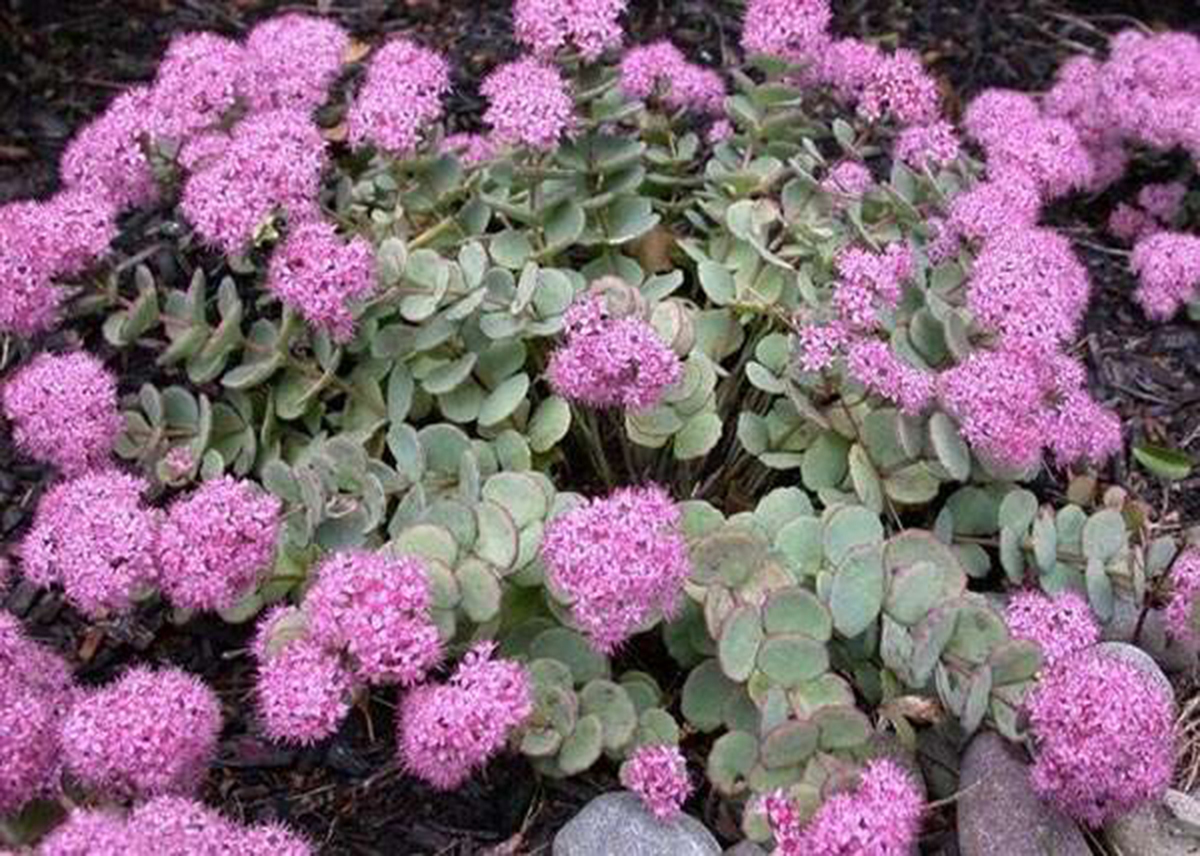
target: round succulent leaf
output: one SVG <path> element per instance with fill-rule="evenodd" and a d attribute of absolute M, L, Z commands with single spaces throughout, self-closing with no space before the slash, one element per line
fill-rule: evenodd
<path fill-rule="evenodd" d="M 787 721 L 773 729 L 764 736 L 761 748 L 762 764 L 769 769 L 777 769 L 799 765 L 809 759 L 818 749 L 821 733 L 817 724 L 811 721 L 794 719 Z"/>
<path fill-rule="evenodd" d="M 1026 563 L 1024 548 L 1024 535 L 1017 530 L 1006 527 L 1001 529 L 999 541 L 999 553 L 1000 563 L 1010 582 L 1018 586 L 1024 579 Z"/>
<path fill-rule="evenodd" d="M 554 728 L 533 726 L 525 729 L 521 739 L 519 749 L 522 754 L 531 758 L 545 758 L 553 756 L 560 750 L 563 742 L 562 734 Z"/>
<path fill-rule="evenodd" d="M 1107 622 L 1112 618 L 1114 609 L 1114 596 L 1113 585 L 1102 559 L 1092 557 L 1087 559 L 1085 578 L 1088 600 L 1093 611 L 1101 622 Z"/>
<path fill-rule="evenodd" d="M 767 533 L 776 533 L 789 522 L 801 517 L 812 517 L 813 507 L 807 494 L 801 489 L 794 487 L 777 487 L 759 500 L 754 512 L 755 519 Z"/>
<path fill-rule="evenodd" d="M 800 578 L 817 574 L 824 558 L 824 545 L 825 527 L 818 518 L 801 516 L 789 522 L 779 529 L 775 537 L 774 547 L 785 559 L 795 575 Z"/>
<path fill-rule="evenodd" d="M 770 679 L 785 688 L 792 688 L 825 672 L 829 666 L 828 652 L 824 643 L 800 634 L 778 634 L 769 636 L 763 641 L 758 651 L 757 662 L 758 668 Z"/>
<path fill-rule="evenodd" d="M 391 541 L 390 548 L 397 555 L 408 555 L 437 560 L 451 567 L 456 565 L 458 557 L 458 543 L 452 532 L 442 526 L 431 523 L 417 523 L 405 528 Z"/>
<path fill-rule="evenodd" d="M 737 793 L 741 781 L 747 776 L 758 761 L 759 751 L 758 742 L 753 735 L 744 731 L 730 731 L 716 740 L 711 748 L 707 762 L 707 770 L 710 781 L 723 794 L 731 796 Z"/>
<path fill-rule="evenodd" d="M 542 657 L 529 662 L 526 667 L 535 688 L 556 686 L 570 691 L 574 684 L 571 672 L 568 666 L 560 660 Z"/>
<path fill-rule="evenodd" d="M 939 569 L 941 576 L 941 596 L 946 599 L 955 599 L 967 589 L 967 574 L 955 551 L 926 531 L 911 529 L 900 532 L 888 540 L 884 547 L 884 562 L 889 575 L 893 575 L 902 568 L 921 562 L 931 563 Z"/>
<path fill-rule="evenodd" d="M 829 751 L 855 748 L 864 745 L 870 738 L 872 730 L 868 717 L 856 708 L 851 706 L 831 706 L 822 708 L 813 715 L 812 720 L 820 732 L 820 748 Z"/>
<path fill-rule="evenodd" d="M 988 659 L 993 683 L 997 686 L 1019 683 L 1034 678 L 1043 665 L 1043 656 L 1039 645 L 1032 640 L 1010 640 L 999 645 L 993 650 Z"/>
<path fill-rule="evenodd" d="M 420 380 L 422 388 L 431 395 L 440 395 L 448 393 L 457 387 L 469 377 L 475 365 L 478 358 L 475 353 L 469 352 L 457 358 L 443 363 L 426 375 Z"/>
<path fill-rule="evenodd" d="M 880 545 L 883 541 L 884 529 L 877 514 L 862 506 L 852 505 L 839 508 L 826 518 L 823 536 L 823 553 L 833 565 L 840 565 L 851 551 L 859 547 Z"/>
<path fill-rule="evenodd" d="M 571 413 L 569 404 L 562 397 L 555 395 L 542 400 L 535 409 L 528 425 L 528 438 L 531 449 L 538 454 L 547 452 L 566 436 L 571 426 Z"/>
<path fill-rule="evenodd" d="M 438 423 L 421 428 L 416 434 L 423 453 L 426 468 L 435 472 L 456 478 L 459 472 L 461 459 L 471 451 L 471 441 L 463 431 L 455 426 L 444 423 Z"/>
<path fill-rule="evenodd" d="M 833 623 L 828 609 L 811 591 L 797 587 L 787 587 L 771 592 L 763 606 L 763 623 L 767 634 L 801 633 L 819 642 L 827 642 L 832 636 Z"/>
<path fill-rule="evenodd" d="M 845 477 L 848 469 L 848 459 L 850 444 L 843 436 L 831 431 L 826 431 L 818 436 L 805 452 L 801 466 L 801 476 L 804 486 L 812 492 L 822 488 L 838 487 Z"/>
<path fill-rule="evenodd" d="M 524 473 L 502 472 L 489 477 L 481 489 L 481 497 L 507 510 L 518 528 L 523 528 L 537 521 L 544 520 L 549 510 L 549 503 L 545 493 L 534 478 Z"/>
<path fill-rule="evenodd" d="M 577 685 L 581 685 L 598 678 L 607 678 L 610 674 L 609 660 L 594 650 L 582 635 L 570 629 L 559 627 L 554 627 L 544 631 L 534 638 L 529 647 L 529 657 L 535 659 L 543 657 L 558 660 L 568 667 Z"/>
<path fill-rule="evenodd" d="M 744 731 L 751 733 L 759 733 L 761 722 L 760 709 L 751 695 L 749 685 L 742 685 L 737 687 L 725 700 L 722 710 L 722 721 L 727 730 Z"/>
<path fill-rule="evenodd" d="M 760 533 L 746 526 L 727 525 L 701 538 L 693 543 L 690 550 L 691 568 L 691 579 L 695 582 L 704 585 L 719 583 L 732 587 L 739 586 L 751 577 L 767 560 L 769 553 L 769 545 Z"/>
<path fill-rule="evenodd" d="M 1038 503 L 1036 496 L 1030 491 L 1023 489 L 1014 489 L 1005 495 L 998 510 L 998 523 L 1001 528 L 1007 528 L 1023 534 L 1027 531 L 1037 515 Z"/>
<path fill-rule="evenodd" d="M 715 447 L 720 440 L 723 432 L 724 424 L 720 414 L 707 412 L 690 417 L 674 435 L 673 453 L 676 460 L 689 460 L 705 456 Z"/>
<path fill-rule="evenodd" d="M 475 508 L 478 535 L 474 550 L 477 555 L 503 572 L 512 568 L 516 560 L 519 548 L 519 532 L 512 516 L 504 506 L 488 500 L 483 500 Z"/>
<path fill-rule="evenodd" d="M 478 532 L 476 516 L 472 507 L 455 498 L 442 498 L 431 503 L 421 516 L 420 522 L 435 525 L 450 532 L 454 538 L 461 552 L 470 551 L 476 540 Z"/>
<path fill-rule="evenodd" d="M 913 646 L 909 664 L 909 670 L 915 687 L 923 687 L 927 684 L 941 656 L 955 632 L 957 621 L 957 603 L 936 609 L 925 617 L 912 631 Z"/>
<path fill-rule="evenodd" d="M 976 670 L 969 681 L 962 713 L 959 723 L 966 735 L 972 735 L 980 726 L 988 710 L 993 683 L 992 669 L 986 664 Z"/>
<path fill-rule="evenodd" d="M 462 606 L 464 611 L 473 622 L 480 624 L 493 620 L 500 612 L 502 594 L 498 578 L 491 568 L 484 562 L 473 559 L 466 559 L 455 572 L 462 596 Z"/>
<path fill-rule="evenodd" d="M 899 434 L 900 418 L 898 411 L 891 408 L 880 408 L 869 411 L 862 420 L 860 428 L 860 440 L 870 455 L 872 461 L 879 470 L 889 471 L 895 469 L 911 460 L 911 456 L 901 443 Z"/>
<path fill-rule="evenodd" d="M 521 373 L 508 378 L 486 395 L 479 410 L 478 421 L 481 427 L 492 427 L 510 417 L 525 400 L 530 386 L 530 380 L 527 374 Z"/>
<path fill-rule="evenodd" d="M 853 706 L 855 698 L 854 691 L 844 677 L 827 671 L 822 675 L 789 690 L 787 694 L 788 700 L 794 714 L 801 719 L 807 719 L 823 708 L 828 707 Z"/>
<path fill-rule="evenodd" d="M 1126 524 L 1121 512 L 1111 508 L 1106 508 L 1090 516 L 1082 530 L 1082 551 L 1085 557 L 1103 562 L 1113 557 L 1125 547 L 1127 542 Z"/>
<path fill-rule="evenodd" d="M 892 575 L 884 606 L 886 613 L 903 625 L 910 626 L 917 624 L 935 606 L 945 598 L 942 570 L 932 562 L 922 561 L 899 569 Z"/>
<path fill-rule="evenodd" d="M 846 638 L 853 638 L 866 630 L 877 618 L 882 607 L 884 596 L 884 568 L 881 548 L 877 545 L 864 545 L 855 548 L 844 558 L 834 575 L 829 603 L 835 629 Z"/>
<path fill-rule="evenodd" d="M 585 771 L 593 765 L 599 758 L 603 749 L 603 739 L 604 733 L 603 724 L 598 716 L 593 714 L 580 717 L 576 723 L 574 730 L 563 741 L 557 756 L 557 763 L 566 775 L 576 775 Z"/>
<path fill-rule="evenodd" d="M 1000 499 L 995 490 L 970 485 L 959 488 L 947 499 L 946 506 L 953 514 L 955 535 L 978 536 L 986 536 L 995 534 L 999 528 L 998 518 Z"/>
<path fill-rule="evenodd" d="M 681 738 L 681 732 L 679 726 L 668 712 L 660 708 L 653 707 L 641 711 L 634 740 L 637 745 L 677 745 Z"/>
<path fill-rule="evenodd" d="M 581 712 L 585 715 L 596 715 L 603 725 L 603 746 L 609 750 L 618 750 L 632 739 L 638 722 L 637 709 L 625 688 L 618 684 L 606 679 L 596 679 L 587 683 L 580 692 Z"/>
<path fill-rule="evenodd" d="M 439 409 L 448 421 L 460 424 L 467 424 L 474 421 L 478 418 L 481 406 L 484 400 L 484 389 L 472 380 L 468 380 L 448 393 L 437 397 Z"/>
<path fill-rule="evenodd" d="M 879 475 L 863 445 L 856 443 L 851 448 L 848 454 L 848 466 L 852 484 L 855 492 L 864 506 L 877 513 L 882 512 L 884 504 L 883 490 Z"/>
<path fill-rule="evenodd" d="M 893 472 L 883 480 L 884 491 L 891 500 L 901 505 L 910 506 L 917 506 L 929 503 L 937 496 L 941 483 L 925 462 L 919 461 Z"/>
<path fill-rule="evenodd" d="M 726 677 L 717 659 L 709 659 L 701 663 L 690 672 L 684 684 L 681 697 L 681 711 L 686 720 L 694 727 L 705 733 L 713 731 L 720 727 L 723 721 L 723 709 L 727 699 L 738 690 L 737 685 Z"/>
<path fill-rule="evenodd" d="M 1039 569 L 1043 572 L 1051 572 L 1058 560 L 1058 543 L 1057 530 L 1053 513 L 1039 515 L 1033 525 L 1032 536 L 1034 559 Z"/>
<path fill-rule="evenodd" d="M 955 481 L 965 482 L 969 479 L 971 471 L 971 459 L 970 450 L 953 420 L 944 412 L 937 412 L 930 417 L 929 424 L 930 440 L 938 460 Z"/>
<path fill-rule="evenodd" d="M 721 626 L 718 641 L 718 659 L 724 672 L 731 680 L 740 682 L 748 679 L 754 669 L 763 634 L 760 612 L 756 607 L 747 604 L 735 608 L 725 619 Z"/>
<path fill-rule="evenodd" d="M 988 605 L 982 602 L 972 600 L 961 603 L 957 610 L 954 632 L 946 646 L 945 651 L 969 663 L 981 664 L 986 662 L 994 649 L 1008 640 L 1008 631 L 1002 617 Z"/>
<path fill-rule="evenodd" d="M 660 696 L 654 686 L 639 680 L 628 681 L 622 676 L 621 685 L 625 690 L 633 703 L 636 710 L 640 712 L 655 707 L 660 701 Z"/>
<path fill-rule="evenodd" d="M 659 406 L 639 411 L 630 411 L 626 413 L 626 423 L 640 435 L 665 438 L 669 438 L 681 429 L 685 423 L 672 407 L 664 405 Z"/>

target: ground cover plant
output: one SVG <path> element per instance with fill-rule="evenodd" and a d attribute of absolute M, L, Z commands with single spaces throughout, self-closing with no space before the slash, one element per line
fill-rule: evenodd
<path fill-rule="evenodd" d="M 1092 397 L 1075 345 L 1092 287 L 1067 235 L 1049 225 L 1056 201 L 1114 187 L 1133 165 L 1174 152 L 1179 172 L 1114 205 L 1109 230 L 1127 243 L 1147 319 L 1194 313 L 1200 273 L 1189 227 L 1189 159 L 1200 153 L 1200 41 L 1179 33 L 1122 32 L 1105 57 L 1068 61 L 1047 93 L 984 92 L 954 125 L 917 54 L 831 33 L 829 5 L 815 0 L 755 0 L 746 5 L 738 67 L 707 69 L 667 42 L 628 46 L 621 1 L 518 0 L 511 11 L 521 55 L 484 79 L 481 132 L 446 134 L 447 60 L 402 34 L 369 48 L 329 21 L 289 13 L 262 23 L 241 41 L 201 32 L 176 37 L 150 85 L 124 92 L 66 148 L 58 194 L 0 207 L 0 330 L 4 337 L 0 411 L 16 450 L 56 473 L 4 573 L 60 592 L 88 620 L 106 623 L 164 601 L 180 625 L 203 613 L 252 628 L 252 697 L 228 700 L 182 669 L 134 665 L 104 686 L 83 686 L 12 618 L 0 625 L 0 805 L 11 842 L 51 853 L 150 851 L 166 842 L 192 852 L 311 852 L 317 845 L 280 827 L 236 825 L 194 800 L 214 759 L 225 704 L 247 705 L 271 742 L 304 747 L 332 738 L 372 695 L 394 699 L 395 768 L 440 790 L 460 788 L 500 753 L 520 753 L 540 777 L 567 778 L 606 765 L 666 821 L 699 789 L 725 800 L 746 836 L 787 853 L 909 853 L 941 798 L 910 758 L 933 730 L 959 750 L 982 728 L 1028 749 L 1035 792 L 1089 829 L 1163 798 L 1181 750 L 1173 691 L 1096 644 L 1121 615 L 1159 613 L 1172 640 L 1193 645 L 1200 631 L 1200 551 L 1120 488 L 1096 491 L 1096 475 L 1129 438 L 1119 418 Z M 175 271 L 105 261 L 145 209 L 168 211 Z M 89 350 L 44 346 L 61 325 L 92 325 L 102 340 Z M 1143 449 L 1147 467 L 1164 474 L 1181 465 L 1169 450 Z M 655 668 L 630 668 L 627 653 L 643 645 L 659 652 Z M 1049 472 L 1070 481 L 1066 502 L 1043 490 Z M 131 366 L 153 366 L 140 387 L 121 380 Z"/>

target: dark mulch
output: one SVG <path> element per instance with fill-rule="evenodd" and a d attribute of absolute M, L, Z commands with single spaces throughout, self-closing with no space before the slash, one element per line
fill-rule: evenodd
<path fill-rule="evenodd" d="M 612 767 L 571 782 L 539 781 L 519 758 L 505 758 L 456 794 L 438 794 L 400 773 L 392 759 L 393 699 L 377 693 L 328 744 L 299 751 L 282 749 L 256 737 L 245 715 L 251 681 L 246 629 L 201 619 L 177 627 L 161 607 L 147 607 L 131 619 L 91 626 L 51 594 L 18 585 L 2 605 L 25 618 L 33 633 L 69 655 L 84 681 L 102 683 L 135 657 L 176 663 L 207 677 L 220 692 L 229 717 L 219 767 L 204 796 L 233 816 L 255 821 L 278 818 L 297 825 L 332 854 L 528 854 L 548 852 L 553 833 L 591 796 L 615 785 Z M 148 79 L 172 34 L 202 28 L 237 35 L 281 8 L 330 12 L 365 42 L 402 30 L 453 57 L 458 86 L 450 107 L 451 123 L 471 128 L 480 113 L 476 82 L 486 70 L 516 54 L 510 38 L 509 0 L 373 0 L 309 3 L 192 0 L 0 0 L 0 202 L 53 191 L 56 161 L 70 135 L 126 85 Z M 1044 89 L 1062 57 L 1079 50 L 1100 51 L 1106 35 L 1135 22 L 1184 28 L 1200 26 L 1193 3 L 1122 0 L 835 0 L 837 28 L 845 34 L 893 34 L 900 44 L 918 49 L 942 79 L 952 111 L 986 86 Z M 1124 260 L 1100 229 L 1114 194 L 1095 200 L 1077 200 L 1054 214 L 1057 222 L 1068 223 L 1094 276 L 1095 292 L 1083 343 L 1097 394 L 1120 411 L 1130 440 L 1144 440 L 1200 453 L 1200 325 L 1184 321 L 1150 325 L 1129 298 L 1132 285 Z M 735 0 L 633 0 L 629 30 L 641 41 L 667 36 L 715 66 L 736 55 L 739 5 Z M 20 463 L 0 432 L 0 560 L 21 529 L 46 482 L 40 469 Z M 1107 475 L 1150 503 L 1165 524 L 1200 523 L 1200 476 L 1168 488 L 1123 459 Z M 736 831 L 715 800 L 699 797 L 689 808 L 725 835 Z M 91 344 L 96 331 L 64 331 L 62 344 L 82 333 Z"/>

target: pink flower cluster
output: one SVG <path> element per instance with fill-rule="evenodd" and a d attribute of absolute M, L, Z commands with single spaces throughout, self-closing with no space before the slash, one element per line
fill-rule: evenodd
<path fill-rule="evenodd" d="M 694 788 L 688 776 L 686 760 L 677 745 L 644 745 L 637 748 L 620 769 L 620 780 L 622 785 L 639 796 L 648 810 L 662 821 L 670 820 L 679 814 L 684 803 Z"/>
<path fill-rule="evenodd" d="M 889 344 L 877 339 L 862 338 L 854 341 L 847 348 L 846 363 L 850 376 L 863 385 L 871 392 L 897 403 L 905 414 L 918 415 L 926 409 L 933 400 L 936 380 L 933 374 L 911 366 L 895 354 Z"/>
<path fill-rule="evenodd" d="M 278 110 L 250 115 L 234 127 L 227 145 L 217 155 L 202 162 L 200 168 L 189 176 L 183 188 L 181 209 L 203 238 L 229 255 L 244 253 L 249 249 L 257 230 L 280 208 L 293 225 L 319 216 L 317 197 L 322 173 L 327 163 L 325 145 L 317 127 L 305 112 L 296 110 Z"/>
<path fill-rule="evenodd" d="M 221 708 L 216 694 L 197 677 L 176 668 L 152 669 L 138 665 L 107 686 L 85 692 L 73 706 L 62 725 L 62 750 L 67 771 L 88 789 L 119 795 L 144 796 L 193 793 L 198 789 L 215 754 L 221 723 Z"/>
<path fill-rule="evenodd" d="M 463 165 L 473 166 L 491 160 L 496 155 L 496 144 L 488 135 L 473 133 L 458 133 L 447 136 L 443 142 L 443 151 L 455 153 Z"/>
<path fill-rule="evenodd" d="M 228 608 L 253 587 L 259 575 L 272 562 L 280 521 L 281 502 L 250 483 L 226 476 L 206 483 L 189 496 L 175 501 L 168 511 L 159 530 L 157 544 L 161 587 L 173 604 L 186 609 L 212 610 Z"/>
<path fill-rule="evenodd" d="M 403 766 L 410 772 L 438 789 L 449 790 L 456 788 L 503 747 L 510 733 L 524 722 L 533 711 L 533 693 L 529 674 L 515 661 L 493 658 L 495 643 L 480 643 L 467 653 L 447 683 L 439 685 L 427 684 L 410 691 L 402 701 L 398 722 L 398 746 Z"/>
<path fill-rule="evenodd" d="M 1176 232 L 1158 231 L 1142 238 L 1135 244 L 1130 266 L 1140 281 L 1134 295 L 1147 314 L 1154 319 L 1165 320 L 1171 317 L 1186 303 L 1197 298 L 1200 293 L 1200 237 Z"/>
<path fill-rule="evenodd" d="M 1004 618 L 1013 639 L 1033 641 L 1042 649 L 1044 666 L 1049 668 L 1076 652 L 1090 647 L 1099 641 L 1100 631 L 1087 601 L 1077 593 L 1068 591 L 1049 596 L 1030 588 L 1011 595 L 1005 610 Z"/>
<path fill-rule="evenodd" d="M 350 41 L 348 34 L 333 21 L 292 13 L 271 18 L 256 25 L 247 36 L 237 81 L 238 89 L 251 109 L 257 111 L 284 109 L 311 111 L 323 103 L 330 87 L 338 76 Z"/>
<path fill-rule="evenodd" d="M 832 16 L 828 0 L 752 0 L 747 5 L 741 36 L 742 47 L 748 53 L 778 57 L 796 65 L 818 66 L 830 40 L 827 30 Z"/>
<path fill-rule="evenodd" d="M 540 58 L 548 59 L 566 48 L 574 48 L 585 60 L 594 62 L 609 48 L 618 46 L 623 38 L 619 19 L 628 4 L 628 0 L 515 0 L 512 11 L 516 38 Z"/>
<path fill-rule="evenodd" d="M 69 189 L 44 202 L 21 201 L 0 206 L 0 279 L 5 285 L 0 291 L 0 332 L 29 336 L 52 328 L 59 320 L 60 308 L 69 293 L 53 283 L 57 278 L 79 274 L 105 254 L 116 233 L 116 209 L 103 197 L 83 190 Z"/>
<path fill-rule="evenodd" d="M 74 137 L 64 152 L 59 167 L 63 182 L 67 188 L 83 191 L 98 199 L 106 199 L 119 209 L 146 204 L 157 196 L 158 191 L 153 172 L 143 149 L 155 136 L 155 122 L 153 110 L 154 95 L 150 87 L 135 87 L 116 97 L 101 115 L 82 128 Z"/>
<path fill-rule="evenodd" d="M 255 688 L 256 710 L 264 731 L 271 740 L 302 745 L 312 744 L 335 733 L 348 713 L 355 686 L 354 676 L 343 662 L 340 652 L 326 648 L 308 635 L 306 617 L 296 607 L 278 607 L 267 614 L 260 622 L 253 650 L 258 667 Z"/>
<path fill-rule="evenodd" d="M 315 851 L 309 843 L 277 823 L 243 826 L 230 821 L 211 809 L 194 800 L 176 796 L 160 796 L 139 805 L 127 816 L 97 809 L 76 809 L 40 843 L 38 856 L 160 856 L 164 854 L 220 854 L 232 856 L 311 856 Z"/>
<path fill-rule="evenodd" d="M 1171 587 L 1169 599 L 1165 613 L 1167 627 L 1172 636 L 1180 640 L 1193 643 L 1200 641 L 1200 625 L 1197 612 L 1200 593 L 1200 548 L 1192 547 L 1183 551 L 1175 560 L 1169 576 Z"/>
<path fill-rule="evenodd" d="M 690 567 L 686 544 L 680 530 L 680 511 L 666 491 L 656 485 L 619 488 L 607 497 L 588 500 L 547 524 L 541 549 L 550 585 L 570 606 L 571 616 L 598 651 L 609 653 L 659 615 L 669 616 L 677 607 Z"/>
<path fill-rule="evenodd" d="M 979 242 L 1014 231 L 1030 229 L 1037 223 L 1041 210 L 1041 196 L 1032 179 L 1014 171 L 1000 179 L 985 181 L 958 195 L 951 201 L 945 235 L 940 236 L 943 241 L 952 242 L 956 249 L 960 239 Z"/>
<path fill-rule="evenodd" d="M 1188 189 L 1181 181 L 1146 185 L 1140 190 L 1135 204 L 1119 203 L 1111 214 L 1108 223 L 1108 231 L 1122 240 L 1133 243 L 1169 227 L 1182 209 L 1183 202 Z"/>
<path fill-rule="evenodd" d="M 924 803 L 919 789 L 912 777 L 892 760 L 878 759 L 868 763 L 862 773 L 859 785 L 853 792 L 836 794 L 826 799 L 814 817 L 805 826 L 800 824 L 795 806 L 782 792 L 771 796 L 765 800 L 767 814 L 777 845 L 777 856 L 910 856 L 919 832 Z"/>
<path fill-rule="evenodd" d="M 368 241 L 360 236 L 344 242 L 331 224 L 322 220 L 312 220 L 293 226 L 283 243 L 271 257 L 266 286 L 287 305 L 297 309 L 308 323 L 318 329 L 327 331 L 335 341 L 343 342 L 352 338 L 355 327 L 354 307 L 373 293 L 376 287 L 374 253 Z"/>
<path fill-rule="evenodd" d="M 11 425 L 14 442 L 19 450 L 32 459 L 52 465 L 65 475 L 72 476 L 102 464 L 109 456 L 124 422 L 118 410 L 115 378 L 97 358 L 83 352 L 60 355 L 44 353 L 36 357 L 0 387 L 0 409 Z"/>
<path fill-rule="evenodd" d="M 833 197 L 848 197 L 855 198 L 860 197 L 870 189 L 874 183 L 870 170 L 864 165 L 858 162 L 850 160 L 844 160 L 834 165 L 820 183 L 821 190 Z"/>
<path fill-rule="evenodd" d="M 144 480 L 113 471 L 94 471 L 56 484 L 40 499 L 30 531 L 20 546 L 23 575 L 38 585 L 62 584 L 67 600 L 90 617 L 108 612 L 126 610 L 140 590 L 152 587 L 157 577 L 154 547 L 159 513 L 143 504 L 142 496 L 149 486 Z"/>
<path fill-rule="evenodd" d="M 499 145 L 525 146 L 537 150 L 548 151 L 555 147 L 562 136 L 573 128 L 576 120 L 573 101 L 565 80 L 554 66 L 533 58 L 526 58 L 499 66 L 481 83 L 480 92 L 489 102 L 483 118 L 490 127 L 493 141 Z"/>
<path fill-rule="evenodd" d="M 960 141 L 952 125 L 945 121 L 938 121 L 927 125 L 917 125 L 904 129 L 898 136 L 893 149 L 893 157 L 918 171 L 928 170 L 934 172 L 956 160 L 960 154 Z"/>
<path fill-rule="evenodd" d="M 629 49 L 620 64 L 620 86 L 627 97 L 644 100 L 661 96 L 662 103 L 669 108 L 718 115 L 723 112 L 726 89 L 720 74 L 687 61 L 681 51 L 667 40 Z"/>
<path fill-rule="evenodd" d="M 1040 796 L 1078 820 L 1097 827 L 1165 794 L 1173 769 L 1175 744 L 1173 700 L 1153 679 L 1128 662 L 1092 649 L 1068 658 L 1044 675 L 1025 701 L 1035 745 L 1035 760 L 1031 773 L 1032 784 Z"/>
<path fill-rule="evenodd" d="M 365 81 L 347 114 L 348 140 L 354 146 L 370 144 L 393 155 L 402 156 L 413 154 L 420 144 L 423 132 L 442 116 L 442 100 L 451 88 L 449 65 L 441 56 L 406 39 L 400 38 L 391 41 L 376 53 L 368 66 Z"/>
<path fill-rule="evenodd" d="M 676 383 L 682 375 L 682 366 L 678 357 L 647 322 L 636 316 L 611 317 L 604 296 L 589 294 L 577 299 L 567 311 L 565 317 L 566 342 L 552 353 L 547 371 L 550 382 L 555 390 L 569 399 L 594 407 L 623 407 L 641 411 L 657 404 L 668 387 Z"/>
<path fill-rule="evenodd" d="M 235 42 L 212 33 L 199 32 L 180 35 L 172 40 L 159 66 L 151 91 L 150 107 L 155 135 L 181 141 L 199 130 L 215 127 L 237 102 L 237 87 L 243 59 L 243 48 Z"/>
<path fill-rule="evenodd" d="M 61 721 L 73 698 L 72 676 L 65 663 L 53 653 L 28 639 L 17 620 L 5 613 L 0 613 L 0 815 L 10 814 L 35 797 L 53 795 L 58 789 L 61 770 L 60 733 Z"/>

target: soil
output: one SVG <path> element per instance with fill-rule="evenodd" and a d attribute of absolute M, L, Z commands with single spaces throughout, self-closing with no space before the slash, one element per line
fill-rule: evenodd
<path fill-rule="evenodd" d="M 458 792 L 443 795 L 424 787 L 395 767 L 387 734 L 394 728 L 391 699 L 377 693 L 328 744 L 300 751 L 284 750 L 257 737 L 243 714 L 249 703 L 248 629 L 201 618 L 178 626 L 162 608 L 147 608 L 120 622 L 90 625 L 54 595 L 19 584 L 2 604 L 25 619 L 35 635 L 68 654 L 84 682 L 105 682 L 133 657 L 179 664 L 210 679 L 225 701 L 227 722 L 218 769 L 210 778 L 204 798 L 233 817 L 255 822 L 278 818 L 296 826 L 331 854 L 548 854 L 553 833 L 589 798 L 616 785 L 611 767 L 569 782 L 540 781 L 518 758 L 506 757 Z M 237 35 L 278 10 L 318 10 L 334 16 L 365 42 L 402 30 L 453 58 L 457 85 L 450 109 L 451 125 L 470 128 L 481 110 L 476 84 L 484 71 L 514 55 L 507 0 L 320 0 L 314 3 L 193 0 L 0 0 L 0 202 L 54 191 L 56 160 L 73 133 L 125 86 L 149 79 L 168 40 L 179 31 L 202 29 Z M 1078 51 L 1100 51 L 1108 34 L 1132 25 L 1199 29 L 1200 21 L 1186 0 L 835 0 L 836 28 L 843 34 L 884 35 L 919 51 L 939 75 L 952 111 L 986 87 L 1045 88 L 1062 58 Z M 1095 293 L 1080 348 L 1088 360 L 1095 395 L 1119 411 L 1130 442 L 1146 441 L 1187 451 L 1200 460 L 1200 324 L 1183 320 L 1151 325 L 1129 298 L 1133 284 L 1120 251 L 1099 227 L 1112 203 L 1112 193 L 1098 199 L 1076 199 L 1052 213 L 1056 223 L 1067 224 L 1093 274 Z M 719 65 L 737 55 L 739 0 L 633 0 L 628 30 L 646 41 L 668 36 L 706 64 Z M 1200 523 L 1200 475 L 1166 486 L 1126 458 L 1103 473 L 1102 484 L 1119 484 L 1152 506 L 1158 524 L 1171 529 Z M 0 432 L 0 555 L 26 520 L 47 480 L 41 469 L 18 462 Z M 700 795 L 687 807 L 722 835 L 736 830 L 715 799 Z M 1048 472 L 1046 482 L 1062 491 L 1070 474 Z M 66 330 L 56 336 L 93 340 L 96 331 Z M 937 828 L 927 840 L 928 852 L 943 852 Z M 1177 165 L 1166 162 L 1155 167 L 1165 175 Z"/>

